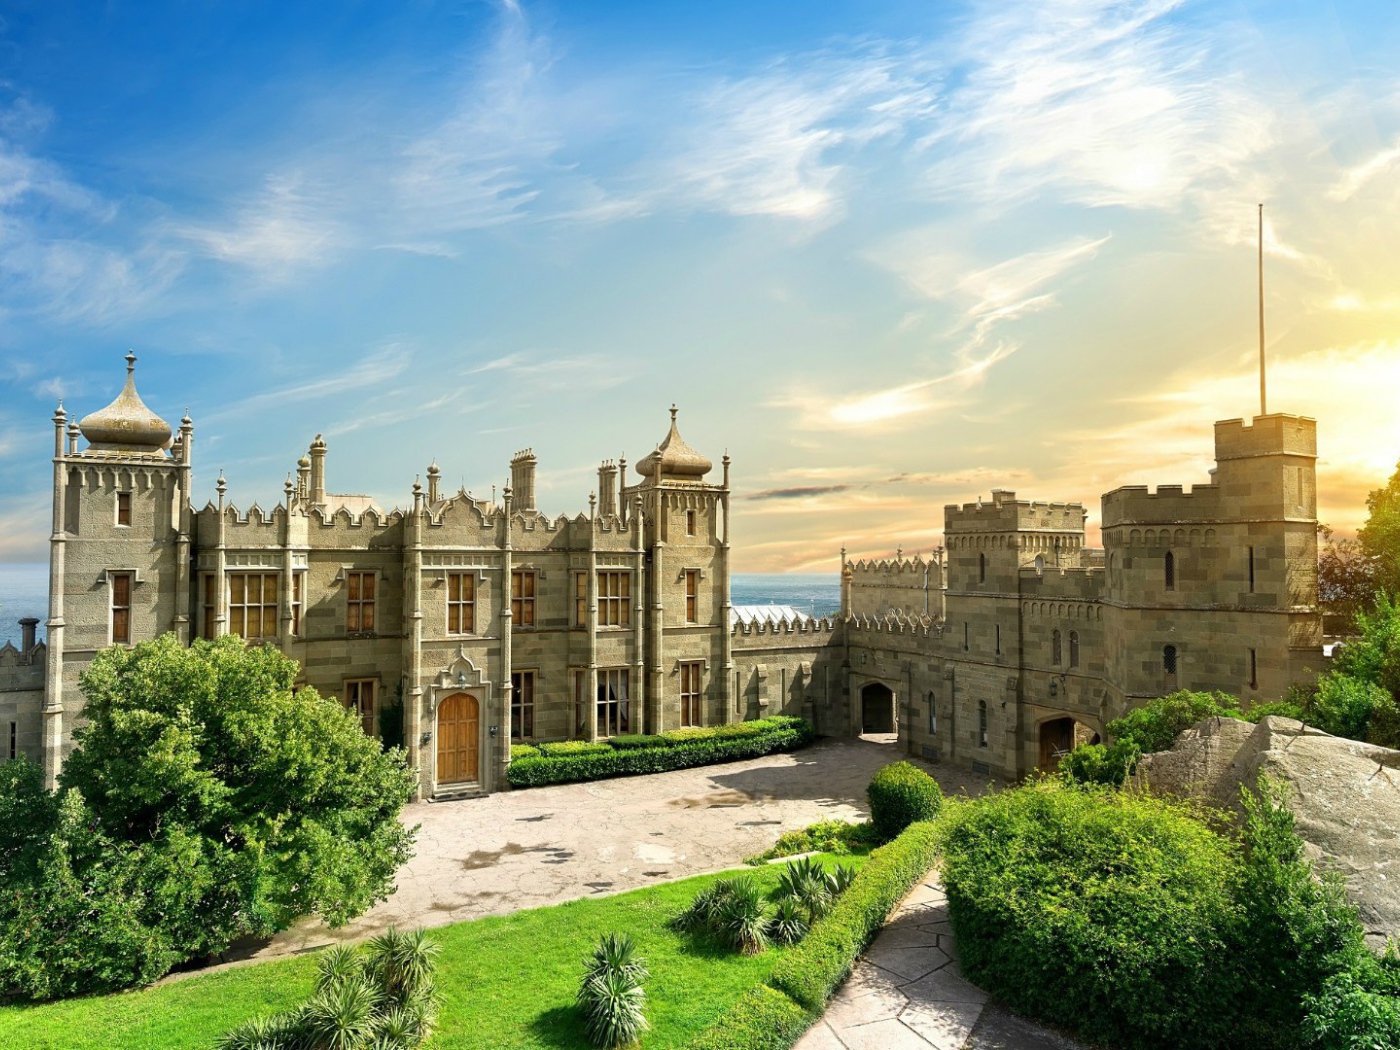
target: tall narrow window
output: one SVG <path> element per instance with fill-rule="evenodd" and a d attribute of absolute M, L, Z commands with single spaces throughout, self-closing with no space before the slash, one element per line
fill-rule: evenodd
<path fill-rule="evenodd" d="M 698 622 L 698 595 L 700 574 L 698 570 L 686 570 L 684 574 L 685 598 L 685 622 L 691 624 Z"/>
<path fill-rule="evenodd" d="M 1062 663 L 1063 656 L 1062 635 L 1060 629 L 1055 629 L 1052 633 L 1052 663 L 1055 667 L 1059 667 Z"/>
<path fill-rule="evenodd" d="M 111 573 L 110 578 L 110 590 L 111 608 L 110 612 L 111 630 L 111 643 L 116 644 L 131 644 L 131 622 L 132 573 Z"/>
<path fill-rule="evenodd" d="M 347 572 L 347 633 L 372 633 L 375 629 L 375 613 L 376 579 L 375 572 Z"/>
<path fill-rule="evenodd" d="M 928 725 L 930 734 L 936 735 L 938 731 L 938 721 L 936 705 L 936 698 L 934 692 L 930 691 L 927 695 L 928 709 Z"/>
<path fill-rule="evenodd" d="M 269 640 L 277 637 L 278 593 L 278 575 L 271 573 L 235 573 L 229 575 L 229 632 L 248 640 Z"/>
<path fill-rule="evenodd" d="M 1178 668 L 1178 654 L 1175 645 L 1165 645 L 1162 651 L 1164 673 L 1169 676 L 1176 676 Z"/>
<path fill-rule="evenodd" d="M 8 757 L 12 760 L 18 757 L 18 752 L 17 743 L 18 735 L 17 731 L 18 727 L 16 721 L 9 721 L 9 738 Z"/>
<path fill-rule="evenodd" d="M 626 572 L 609 572 L 598 572 L 598 622 L 600 626 L 631 626 L 631 574 Z"/>
<path fill-rule="evenodd" d="M 475 578 L 472 573 L 454 572 L 447 574 L 447 634 L 452 635 L 464 635 L 473 633 L 475 629 L 474 620 Z"/>
<path fill-rule="evenodd" d="M 978 567 L 979 583 L 985 583 L 986 579 L 987 562 L 985 553 L 979 552 L 978 559 Z"/>
<path fill-rule="evenodd" d="M 116 497 L 116 526 L 130 526 L 132 522 L 131 492 L 117 492 Z"/>
<path fill-rule="evenodd" d="M 292 576 L 292 590 L 291 607 L 292 619 L 291 632 L 293 637 L 300 637 L 302 633 L 302 617 L 304 602 L 305 572 L 294 572 Z"/>
<path fill-rule="evenodd" d="M 1069 634 L 1069 667 L 1074 668 L 1078 667 L 1080 660 L 1080 639 L 1078 631 L 1071 631 Z"/>
<path fill-rule="evenodd" d="M 345 685 L 345 707 L 358 716 L 363 732 L 369 736 L 376 736 L 375 713 L 375 702 L 376 682 L 372 679 L 346 680 Z"/>
<path fill-rule="evenodd" d="M 1165 555 L 1164 564 L 1164 586 L 1167 591 L 1174 591 L 1176 582 L 1176 570 L 1174 553 L 1168 550 Z"/>
<path fill-rule="evenodd" d="M 988 711 L 986 701 L 979 701 L 978 710 L 978 747 L 988 747 L 989 734 L 988 731 Z"/>
<path fill-rule="evenodd" d="M 1001 640 L 1001 628 L 999 624 L 995 626 L 995 651 L 996 655 L 1002 655 Z"/>
<path fill-rule="evenodd" d="M 574 622 L 576 626 L 583 627 L 587 625 L 588 607 L 587 582 L 588 577 L 586 572 L 579 572 L 574 573 L 575 600 L 574 604 L 575 614 Z"/>
<path fill-rule="evenodd" d="M 511 589 L 511 610 L 513 626 L 516 628 L 536 626 L 536 605 L 537 573 L 532 570 L 514 570 L 512 574 Z"/>
<path fill-rule="evenodd" d="M 535 689 L 536 674 L 533 670 L 512 672 L 511 733 L 512 740 L 525 740 L 534 736 Z"/>
<path fill-rule="evenodd" d="M 218 605 L 217 576 L 210 574 L 203 577 L 203 606 L 202 610 L 203 624 L 203 637 L 207 639 L 214 639 L 216 630 L 216 620 Z"/>
<path fill-rule="evenodd" d="M 1249 593 L 1254 593 L 1256 582 L 1255 559 L 1255 548 L 1252 546 L 1248 546 L 1247 552 L 1248 587 Z"/>
<path fill-rule="evenodd" d="M 627 668 L 614 668 L 597 670 L 597 732 L 600 737 L 608 737 L 630 732 L 629 672 Z"/>
<path fill-rule="evenodd" d="M 696 511 L 689 508 L 686 512 L 686 532 L 687 536 L 696 536 Z"/>
<path fill-rule="evenodd" d="M 965 621 L 964 624 L 964 629 L 963 650 L 967 652 L 970 648 L 970 630 L 969 623 Z"/>
<path fill-rule="evenodd" d="M 682 726 L 699 726 L 703 724 L 702 707 L 701 676 L 704 663 L 696 661 L 680 663 L 680 676 L 681 722 Z"/>
<path fill-rule="evenodd" d="M 1257 649 L 1251 648 L 1248 650 L 1249 664 L 1249 687 L 1252 689 L 1258 689 Z"/>

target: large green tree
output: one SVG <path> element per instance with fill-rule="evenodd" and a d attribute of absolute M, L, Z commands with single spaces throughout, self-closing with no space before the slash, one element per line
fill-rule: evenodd
<path fill-rule="evenodd" d="M 399 750 L 384 751 L 338 703 L 294 686 L 298 665 L 270 647 L 249 648 L 233 636 L 185 648 L 168 636 L 129 649 L 115 647 L 100 653 L 81 680 L 87 724 L 75 733 L 76 748 L 64 764 L 58 797 L 42 792 L 33 771 L 18 767 L 0 782 L 0 808 L 31 815 L 27 821 L 0 819 L 0 988 L 43 996 L 147 982 L 182 961 L 220 951 L 240 935 L 269 935 L 304 915 L 319 915 L 332 926 L 346 923 L 392 892 L 395 871 L 410 857 L 414 832 L 398 819 L 416 777 Z"/>
<path fill-rule="evenodd" d="M 1372 491 L 1367 498 L 1368 520 L 1358 533 L 1358 539 L 1364 553 L 1375 562 L 1375 585 L 1393 596 L 1400 596 L 1400 464 L 1384 487 Z"/>

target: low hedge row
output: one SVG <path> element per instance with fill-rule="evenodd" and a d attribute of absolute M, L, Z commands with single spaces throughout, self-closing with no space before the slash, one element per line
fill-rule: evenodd
<path fill-rule="evenodd" d="M 817 1014 L 802 1007 L 785 994 L 766 985 L 760 985 L 749 990 L 723 1015 L 689 1044 L 689 1050 L 788 1050 L 815 1020 Z"/>
<path fill-rule="evenodd" d="M 933 823 L 917 821 L 890 843 L 874 851 L 848 890 L 836 902 L 829 913 L 815 924 L 805 939 L 778 963 L 769 982 L 808 1010 L 819 1011 L 895 907 L 933 867 L 938 847 Z"/>
<path fill-rule="evenodd" d="M 904 831 L 897 839 L 874 851 L 849 888 L 838 899 L 830 911 L 813 926 L 807 936 L 777 964 L 767 984 L 752 989 L 688 1045 L 688 1050 L 788 1050 L 823 1011 L 827 1000 L 898 903 L 932 867 L 937 853 L 934 824 L 919 821 Z"/>
<path fill-rule="evenodd" d="M 774 716 L 764 719 L 711 728 L 678 730 L 660 735 L 667 741 L 659 745 L 640 745 L 635 737 L 619 748 L 601 742 L 577 748 L 546 744 L 540 746 L 541 754 L 514 758 L 507 773 L 511 786 L 520 788 L 667 771 L 712 763 L 732 761 L 801 748 L 815 740 L 815 731 L 804 719 L 788 716 Z"/>

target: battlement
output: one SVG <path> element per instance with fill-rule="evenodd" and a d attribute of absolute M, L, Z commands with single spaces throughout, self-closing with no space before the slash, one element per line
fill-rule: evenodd
<path fill-rule="evenodd" d="M 905 615 L 896 613 L 892 615 L 874 616 L 854 615 L 846 621 L 847 628 L 854 632 L 859 632 L 905 635 L 927 638 L 941 633 L 941 624 L 932 617 L 919 615 Z"/>
<path fill-rule="evenodd" d="M 4 645 L 0 647 L 0 668 L 36 667 L 41 675 L 44 667 L 47 650 L 45 643 L 41 641 L 37 642 L 34 647 L 26 651 L 18 648 L 11 642 L 7 640 Z"/>
<path fill-rule="evenodd" d="M 816 617 L 801 615 L 796 618 L 787 618 L 775 621 L 761 619 L 745 620 L 735 619 L 731 626 L 731 636 L 736 638 L 792 636 L 794 635 L 808 637 L 829 636 L 835 631 L 838 625 L 836 618 L 830 616 Z"/>
<path fill-rule="evenodd" d="M 879 559 L 860 559 L 853 562 L 847 561 L 846 566 L 853 575 L 902 575 L 921 578 L 929 569 L 941 567 L 941 563 L 935 558 L 925 559 L 919 555 L 907 557 L 901 554 L 893 558 Z"/>
<path fill-rule="evenodd" d="M 1221 515 L 1219 486 L 1213 483 L 1192 486 L 1189 490 L 1179 484 L 1157 486 L 1155 491 L 1146 486 L 1124 486 L 1104 494 L 1102 498 L 1102 527 L 1106 529 L 1123 524 L 1215 520 Z"/>
<path fill-rule="evenodd" d="M 979 499 L 974 503 L 945 505 L 945 533 L 980 533 L 1026 531 L 1082 532 L 1088 514 L 1081 502 L 1050 502 L 1017 500 L 1012 490 L 992 490 L 990 502 Z"/>
<path fill-rule="evenodd" d="M 1270 455 L 1290 455 L 1316 458 L 1316 420 L 1310 417 L 1276 413 L 1254 417 L 1251 426 L 1239 418 L 1215 422 L 1215 457 L 1217 462 Z"/>

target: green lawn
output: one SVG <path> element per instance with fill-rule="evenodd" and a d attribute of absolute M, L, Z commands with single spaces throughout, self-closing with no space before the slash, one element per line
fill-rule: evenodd
<path fill-rule="evenodd" d="M 682 1047 L 752 986 L 763 981 L 781 956 L 780 948 L 747 958 L 673 934 L 666 925 L 713 876 L 704 876 L 609 897 L 587 899 L 439 928 L 431 933 L 442 946 L 437 977 L 443 1003 L 431 1050 L 548 1050 L 588 1046 L 571 1004 L 584 957 L 602 933 L 620 931 L 631 933 L 652 974 L 646 985 L 651 1032 L 642 1041 L 647 1050 Z M 315 956 L 302 956 L 190 978 L 148 990 L 39 1005 L 0 1007 L 0 1046 L 10 1050 L 192 1050 L 209 1046 L 217 1036 L 247 1018 L 292 1006 L 309 994 L 315 971 Z M 775 881 L 778 868 L 768 866 L 753 873 L 768 886 Z M 863 856 L 838 859 L 863 866 Z"/>

